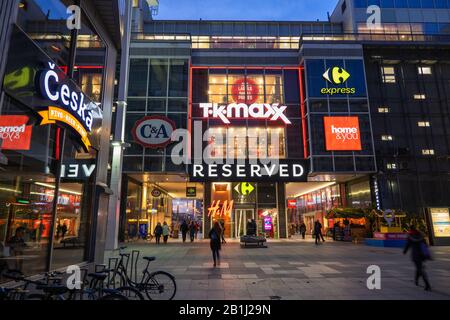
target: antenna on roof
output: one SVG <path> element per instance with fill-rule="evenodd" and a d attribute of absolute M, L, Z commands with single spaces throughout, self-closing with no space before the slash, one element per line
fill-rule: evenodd
<path fill-rule="evenodd" d="M 327 16 L 329 23 L 331 19 L 329 11 L 327 11 Z"/>

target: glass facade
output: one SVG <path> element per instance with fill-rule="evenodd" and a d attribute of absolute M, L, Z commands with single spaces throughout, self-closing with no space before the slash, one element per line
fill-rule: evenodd
<path fill-rule="evenodd" d="M 130 65 L 129 89 L 127 101 L 126 134 L 124 140 L 132 145 L 125 150 L 123 172 L 185 172 L 184 166 L 177 166 L 172 163 L 170 156 L 172 146 L 162 149 L 146 149 L 134 141 L 131 130 L 137 121 L 145 116 L 162 115 L 174 121 L 176 128 L 187 128 L 188 110 L 188 60 L 172 58 L 130 58 Z"/>
<path fill-rule="evenodd" d="M 90 250 L 94 215 L 96 166 L 100 139 L 101 113 L 97 104 L 102 102 L 103 82 L 106 54 L 106 47 L 83 12 L 82 27 L 76 40 L 77 47 L 73 78 L 68 78 L 71 34 L 66 25 L 67 7 L 74 3 L 70 1 L 20 1 L 16 23 L 10 42 L 9 54 L 4 58 L 6 62 L 6 73 L 1 86 L 5 93 L 0 110 L 0 129 L 2 142 L 0 150 L 0 242 L 2 249 L 0 269 L 17 269 L 25 274 L 30 275 L 94 259 Z M 86 138 L 93 145 L 84 147 L 80 132 L 71 127 L 44 121 L 44 115 L 55 102 L 51 103 L 41 92 L 38 77 L 42 71 L 51 68 L 51 63 L 55 63 L 54 70 L 61 82 L 65 81 L 74 93 L 84 94 L 84 102 L 97 114 L 92 117 L 92 130 L 86 133 Z M 70 118 L 75 116 L 71 113 L 66 113 Z"/>

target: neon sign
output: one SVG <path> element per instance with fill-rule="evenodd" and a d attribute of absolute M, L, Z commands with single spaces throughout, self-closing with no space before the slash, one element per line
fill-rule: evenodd
<path fill-rule="evenodd" d="M 220 200 L 216 200 L 218 201 L 213 201 L 211 207 L 208 208 L 208 216 L 211 217 L 223 217 L 231 215 L 233 208 L 234 202 L 232 199 L 231 201 L 225 200 L 222 205 Z"/>
<path fill-rule="evenodd" d="M 227 105 L 222 105 L 215 103 L 200 103 L 200 108 L 203 109 L 203 117 L 206 118 L 213 117 L 211 118 L 221 119 L 224 124 L 230 124 L 230 118 L 255 119 L 265 119 L 273 121 L 280 120 L 287 124 L 291 124 L 291 122 L 284 113 L 288 106 L 281 106 L 277 103 L 273 104 L 264 104 L 254 103 L 250 105 L 243 103 L 234 103 Z"/>

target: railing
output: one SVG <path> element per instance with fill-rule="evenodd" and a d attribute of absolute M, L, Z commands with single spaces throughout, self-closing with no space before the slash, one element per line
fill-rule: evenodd
<path fill-rule="evenodd" d="M 314 42 L 318 41 L 329 42 L 377 42 L 425 42 L 446 43 L 450 43 L 450 35 L 444 34 L 431 34 L 397 33 L 343 33 L 341 34 L 302 34 L 300 38 L 300 42 Z"/>
<path fill-rule="evenodd" d="M 135 41 L 173 42 L 179 42 L 181 41 L 191 43 L 193 49 L 298 49 L 302 43 L 313 42 L 355 42 L 359 43 L 370 42 L 421 42 L 450 43 L 450 35 L 444 34 L 400 33 L 338 33 L 304 33 L 297 37 L 253 37 L 231 36 L 192 36 L 188 34 L 147 34 L 140 32 L 136 33 L 132 33 L 131 39 Z"/>

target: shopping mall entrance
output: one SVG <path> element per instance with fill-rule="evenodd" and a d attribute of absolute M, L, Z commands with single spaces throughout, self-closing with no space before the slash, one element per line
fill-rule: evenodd
<path fill-rule="evenodd" d="M 181 225 L 185 222 L 189 225 L 193 224 L 195 231 L 195 237 L 199 239 L 204 237 L 203 230 L 203 199 L 204 195 L 203 184 L 199 183 L 188 183 L 186 177 L 181 175 L 163 174 L 132 174 L 124 176 L 124 189 L 126 192 L 126 198 L 122 202 L 122 207 L 121 232 L 124 241 L 132 241 L 146 239 L 151 239 L 155 229 L 158 223 L 162 225 L 166 224 L 169 226 L 171 238 L 176 239 L 181 239 Z"/>
<path fill-rule="evenodd" d="M 254 209 L 236 209 L 234 212 L 234 234 L 240 237 L 247 234 L 247 224 L 249 220 L 256 220 L 255 211 Z"/>
<path fill-rule="evenodd" d="M 356 226 L 360 223 L 362 228 L 364 224 L 361 219 L 349 219 L 333 217 L 331 218 L 329 212 L 334 209 L 343 210 L 343 209 L 350 210 L 366 209 L 372 207 L 372 194 L 370 184 L 370 180 L 368 176 L 344 175 L 331 177 L 325 176 L 319 178 L 329 181 L 314 181 L 302 183 L 290 183 L 286 184 L 287 211 L 289 235 L 299 234 L 299 225 L 304 223 L 306 227 L 306 235 L 312 235 L 314 230 L 314 222 L 319 221 L 322 225 L 324 234 L 331 232 L 335 225 L 339 224 L 343 226 L 348 223 Z"/>

